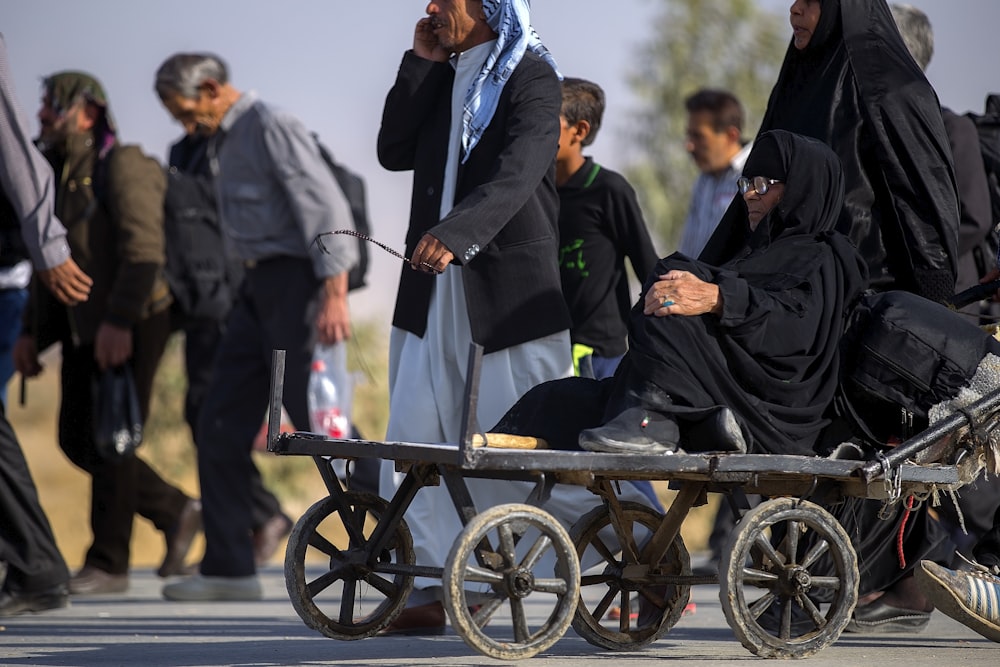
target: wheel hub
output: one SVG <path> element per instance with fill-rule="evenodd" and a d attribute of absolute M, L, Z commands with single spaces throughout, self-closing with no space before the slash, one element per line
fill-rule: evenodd
<path fill-rule="evenodd" d="M 791 566 L 778 571 L 778 585 L 782 594 L 792 596 L 806 593 L 811 587 L 811 576 L 805 568 L 798 566 Z"/>
<path fill-rule="evenodd" d="M 505 580 L 508 595 L 513 598 L 520 599 L 526 598 L 534 589 L 534 584 L 535 578 L 531 571 L 525 569 L 517 568 L 507 573 Z"/>

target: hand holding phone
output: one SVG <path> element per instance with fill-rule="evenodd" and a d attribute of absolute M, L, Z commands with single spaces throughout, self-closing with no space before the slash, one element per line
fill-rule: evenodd
<path fill-rule="evenodd" d="M 418 57 L 439 62 L 447 62 L 451 54 L 448 50 L 441 46 L 437 36 L 434 31 L 441 27 L 439 20 L 434 17 L 424 17 L 417 22 L 414 35 L 413 50 Z"/>

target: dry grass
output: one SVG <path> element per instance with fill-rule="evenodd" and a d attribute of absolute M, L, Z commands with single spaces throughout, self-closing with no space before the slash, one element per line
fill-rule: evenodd
<path fill-rule="evenodd" d="M 9 387 L 10 406 L 8 414 L 25 453 L 44 508 L 50 520 L 60 548 L 72 569 L 80 566 L 91 539 L 89 524 L 89 477 L 72 465 L 59 449 L 56 440 L 56 416 L 58 408 L 58 351 L 45 355 L 46 370 L 39 379 L 28 382 L 28 405 L 19 407 L 17 378 Z M 191 436 L 181 414 L 186 383 L 183 372 L 181 336 L 171 339 L 156 379 L 151 413 L 140 455 L 166 479 L 194 497 L 198 495 L 197 473 Z M 366 439 L 383 439 L 387 420 L 387 342 L 381 328 L 371 323 L 355 323 L 355 337 L 348 349 L 349 366 L 358 373 L 353 412 L 357 426 Z M 286 512 L 295 519 L 313 503 L 327 494 L 312 459 L 302 456 L 277 457 L 266 452 L 255 452 L 255 458 L 267 486 L 280 498 Z M 134 567 L 155 567 L 163 559 L 164 540 L 148 521 L 137 518 L 132 541 L 132 563 Z M 681 532 L 690 552 L 705 549 L 716 502 L 713 497 L 708 505 L 694 509 Z M 674 494 L 662 483 L 655 483 L 659 496 L 668 504 Z M 196 559 L 204 547 L 200 537 L 191 555 Z"/>

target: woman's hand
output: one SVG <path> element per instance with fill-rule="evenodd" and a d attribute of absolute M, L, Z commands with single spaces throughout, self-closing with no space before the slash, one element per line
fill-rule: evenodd
<path fill-rule="evenodd" d="M 643 314 L 660 317 L 670 315 L 696 316 L 708 313 L 722 314 L 722 298 L 718 285 L 702 281 L 688 271 L 672 270 L 667 273 L 659 276 L 660 280 L 654 283 L 645 295 Z"/>

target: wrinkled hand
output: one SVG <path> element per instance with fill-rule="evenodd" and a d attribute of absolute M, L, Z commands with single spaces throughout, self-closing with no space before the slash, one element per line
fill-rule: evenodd
<path fill-rule="evenodd" d="M 43 371 L 43 367 L 40 363 L 36 342 L 33 336 L 27 335 L 21 335 L 16 341 L 12 350 L 12 357 L 15 369 L 24 377 L 36 377 Z"/>
<path fill-rule="evenodd" d="M 128 328 L 124 328 L 104 321 L 99 327 L 95 338 L 94 349 L 95 360 L 100 370 L 117 367 L 123 364 L 132 356 L 133 346 L 132 331 Z"/>
<path fill-rule="evenodd" d="M 718 285 L 703 281 L 687 271 L 673 270 L 659 276 L 660 280 L 654 283 L 645 295 L 643 314 L 660 317 L 670 315 L 694 316 L 709 313 L 721 314 L 722 310 L 722 299 Z"/>
<path fill-rule="evenodd" d="M 454 255 L 446 246 L 433 236 L 425 233 L 416 246 L 411 257 L 411 269 L 427 273 L 442 273 L 454 259 Z"/>
<path fill-rule="evenodd" d="M 37 271 L 38 277 L 60 302 L 66 305 L 74 305 L 87 300 L 93 283 L 92 279 L 80 269 L 73 259 L 69 258 L 63 263 L 51 269 Z"/>
<path fill-rule="evenodd" d="M 326 279 L 324 283 L 324 293 L 317 316 L 316 325 L 318 341 L 324 345 L 331 345 L 347 339 L 351 336 L 350 316 L 347 295 L 347 272 Z"/>
<path fill-rule="evenodd" d="M 414 54 L 422 58 L 439 62 L 447 62 L 451 54 L 439 44 L 438 37 L 434 34 L 432 18 L 426 17 L 418 21 L 415 28 L 413 47 Z"/>

